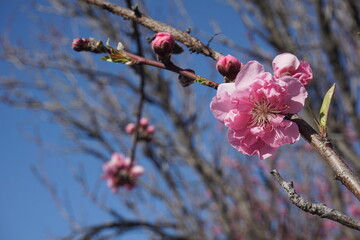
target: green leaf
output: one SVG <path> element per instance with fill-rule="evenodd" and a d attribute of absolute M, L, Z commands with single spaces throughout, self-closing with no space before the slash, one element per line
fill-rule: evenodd
<path fill-rule="evenodd" d="M 112 56 L 108 55 L 110 56 L 105 56 L 101 58 L 101 60 L 108 61 L 108 62 L 121 63 L 125 64 L 130 65 L 132 64 L 131 60 L 125 56 L 121 56 L 117 57 Z"/>
<path fill-rule="evenodd" d="M 109 56 L 105 56 L 100 59 L 106 61 L 110 62 L 121 63 L 124 61 L 122 59 L 116 58 Z"/>
<path fill-rule="evenodd" d="M 331 101 L 335 88 L 336 84 L 334 83 L 332 87 L 329 89 L 324 98 L 320 111 L 319 118 L 319 122 L 320 126 L 319 127 L 320 133 L 324 136 L 326 136 L 326 132 L 327 124 L 328 113 Z"/>

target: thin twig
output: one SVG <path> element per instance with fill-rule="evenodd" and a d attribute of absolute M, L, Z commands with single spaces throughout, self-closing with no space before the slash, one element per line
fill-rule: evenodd
<path fill-rule="evenodd" d="M 140 97 L 136 113 L 136 123 L 139 124 L 141 118 L 145 100 L 145 80 L 144 67 L 143 65 L 139 65 L 140 84 L 139 89 L 139 93 Z M 138 26 L 134 20 L 132 20 L 132 22 L 133 34 L 136 41 L 137 47 L 137 54 L 141 56 L 143 56 L 143 48 L 141 42 L 140 33 L 138 29 Z M 137 145 L 139 140 L 140 132 L 139 134 L 139 129 L 137 128 L 134 135 L 133 134 L 133 139 L 132 146 L 130 150 L 130 155 L 131 165 L 129 166 L 132 166 L 135 160 L 136 150 Z M 132 6 L 132 2 L 131 0 L 127 0 L 126 2 L 128 7 L 131 8 Z M 142 15 L 138 12 L 134 11 L 134 14 L 137 16 Z"/>
<path fill-rule="evenodd" d="M 216 89 L 218 89 L 217 88 L 219 84 L 218 83 L 208 79 L 200 76 L 190 71 L 181 68 L 177 66 L 174 63 L 170 62 L 166 63 L 168 64 L 161 63 L 163 62 L 156 61 L 139 56 L 126 51 L 123 51 L 124 54 L 131 58 L 132 63 L 141 65 L 142 64 L 151 66 L 159 68 L 177 73 L 184 76 L 185 77 L 193 80 L 198 82 L 203 85 Z"/>

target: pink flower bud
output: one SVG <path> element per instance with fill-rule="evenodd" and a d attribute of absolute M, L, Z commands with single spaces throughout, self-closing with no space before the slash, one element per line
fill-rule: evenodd
<path fill-rule="evenodd" d="M 171 34 L 164 32 L 160 32 L 155 35 L 155 39 L 152 42 L 152 48 L 154 52 L 158 55 L 163 57 L 169 55 L 172 51 L 174 47 L 175 43 L 175 42 Z"/>
<path fill-rule="evenodd" d="M 143 127 L 144 127 L 148 126 L 149 122 L 147 118 L 144 117 L 139 120 L 139 125 Z"/>
<path fill-rule="evenodd" d="M 311 81 L 313 76 L 312 74 L 312 70 L 310 66 L 307 62 L 303 61 L 299 61 L 297 57 L 294 55 L 290 53 L 284 53 L 275 57 L 272 63 L 275 78 L 279 78 L 285 76 L 291 76 L 300 80 L 300 81 L 305 87 Z"/>
<path fill-rule="evenodd" d="M 87 50 L 89 47 L 89 43 L 90 43 L 89 39 L 81 38 L 75 38 L 72 43 L 72 46 L 73 50 L 78 51 L 78 52 L 81 51 L 87 51 Z"/>
<path fill-rule="evenodd" d="M 96 41 L 95 39 L 91 38 L 87 39 L 83 38 L 77 38 L 73 40 L 72 45 L 73 50 L 80 52 L 81 51 L 87 51 L 95 53 L 106 53 L 106 49 L 103 44 L 102 41 Z"/>
<path fill-rule="evenodd" d="M 152 125 L 148 125 L 150 126 L 147 126 L 146 131 L 145 129 L 146 133 L 150 134 L 154 134 L 154 133 L 156 129 L 156 127 Z"/>
<path fill-rule="evenodd" d="M 236 78 L 236 76 L 239 72 L 242 66 L 242 63 L 236 58 L 230 55 L 226 55 L 228 56 L 221 56 L 216 65 L 216 67 L 220 74 L 221 74 L 229 80 L 232 81 Z"/>
<path fill-rule="evenodd" d="M 133 123 L 129 123 L 125 128 L 125 132 L 129 134 L 135 133 L 134 132 L 136 128 L 136 125 Z"/>

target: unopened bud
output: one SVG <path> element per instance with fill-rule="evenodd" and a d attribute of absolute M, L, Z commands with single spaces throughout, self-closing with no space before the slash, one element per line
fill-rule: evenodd
<path fill-rule="evenodd" d="M 170 34 L 166 32 L 160 32 L 156 34 L 154 39 L 152 42 L 152 48 L 153 50 L 158 56 L 163 57 L 164 57 L 170 54 L 174 48 L 175 42 L 171 34 Z"/>
<path fill-rule="evenodd" d="M 87 51 L 95 53 L 106 53 L 105 48 L 102 42 L 103 41 L 96 41 L 95 39 L 91 38 L 88 39 L 84 38 L 77 38 L 73 40 L 72 45 L 73 50 L 80 52 L 81 51 Z"/>
<path fill-rule="evenodd" d="M 236 77 L 240 70 L 242 66 L 242 63 L 236 58 L 230 55 L 226 55 L 228 56 L 221 56 L 216 65 L 216 67 L 220 74 L 221 74 L 230 81 L 233 81 Z"/>
<path fill-rule="evenodd" d="M 150 126 L 147 126 L 145 131 L 146 131 L 147 134 L 154 134 L 156 129 L 156 127 L 152 125 L 148 125 Z"/>
<path fill-rule="evenodd" d="M 129 123 L 125 128 L 125 132 L 129 134 L 135 133 L 134 132 L 136 128 L 136 125 L 133 123 Z"/>
<path fill-rule="evenodd" d="M 291 76 L 291 77 L 299 79 L 301 83 L 305 86 L 307 86 L 312 79 L 313 77 L 312 70 L 308 62 L 303 61 L 299 61 L 299 59 L 294 55 L 290 53 L 283 53 L 281 54 L 276 56 L 273 61 L 272 64 L 274 72 L 275 78 L 279 78 L 285 76 Z"/>
<path fill-rule="evenodd" d="M 75 38 L 72 43 L 72 46 L 73 50 L 80 52 L 81 51 L 88 51 L 90 41 L 88 40 L 90 39 L 80 38 Z"/>
<path fill-rule="evenodd" d="M 148 126 L 149 122 L 147 118 L 144 117 L 139 120 L 139 125 L 143 127 L 144 127 Z"/>
<path fill-rule="evenodd" d="M 291 72 L 293 72 L 300 67 L 300 62 L 296 56 L 290 53 L 282 53 L 284 54 L 277 55 L 274 59 L 272 63 L 275 77 L 278 78 L 282 77 L 283 76 L 291 75 Z"/>

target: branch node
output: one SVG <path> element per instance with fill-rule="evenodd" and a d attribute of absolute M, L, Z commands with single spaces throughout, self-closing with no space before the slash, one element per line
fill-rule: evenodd
<path fill-rule="evenodd" d="M 134 13 L 134 15 L 138 18 L 140 18 L 142 15 L 142 13 L 140 12 L 138 4 L 137 4 L 133 6 L 132 5 L 131 9 Z"/>

